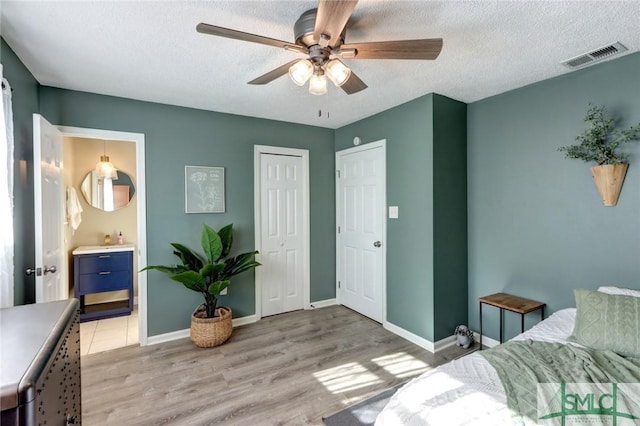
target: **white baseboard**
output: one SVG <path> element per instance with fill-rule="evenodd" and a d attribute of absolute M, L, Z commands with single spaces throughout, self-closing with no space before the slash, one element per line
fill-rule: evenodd
<path fill-rule="evenodd" d="M 190 335 L 190 329 L 182 329 L 184 330 L 179 330 L 171 332 L 158 335 L 150 336 L 147 339 L 147 345 L 153 345 L 167 342 L 184 338 L 188 338 Z"/>
<path fill-rule="evenodd" d="M 152 345 L 190 337 L 190 329 L 184 329 L 171 332 L 153 336 L 149 336 L 147 340 L 147 345 Z M 236 327 L 256 322 L 257 320 L 256 315 L 250 315 L 244 317 L 232 319 L 233 327 Z"/>
<path fill-rule="evenodd" d="M 412 333 L 398 326 L 387 321 L 388 322 L 383 323 L 383 328 L 423 348 L 432 353 L 434 353 L 435 349 L 434 343 L 430 341 Z"/>
<path fill-rule="evenodd" d="M 500 342 L 494 339 L 490 338 L 485 335 L 484 335 L 482 339 L 482 342 L 483 346 L 486 346 L 490 348 L 494 347 L 500 344 Z M 476 342 L 480 342 L 480 336 L 478 332 L 474 332 L 474 338 Z"/>
<path fill-rule="evenodd" d="M 251 315 L 239 318 L 234 318 L 232 321 L 233 327 L 236 327 L 253 323 L 257 322 L 257 317 L 254 313 L 254 315 Z"/>
<path fill-rule="evenodd" d="M 435 353 L 437 353 L 442 350 L 455 345 L 456 343 L 456 336 L 452 335 L 438 341 L 434 344 L 435 349 Z"/>
<path fill-rule="evenodd" d="M 328 299 L 314 302 L 310 303 L 309 308 L 312 309 L 321 308 L 336 305 L 338 304 L 336 298 L 332 298 L 334 299 Z"/>
<path fill-rule="evenodd" d="M 423 348 L 432 353 L 436 353 L 456 344 L 456 340 L 455 336 L 449 336 L 438 341 L 432 342 L 389 322 L 385 322 L 383 325 L 384 328 L 397 335 Z"/>

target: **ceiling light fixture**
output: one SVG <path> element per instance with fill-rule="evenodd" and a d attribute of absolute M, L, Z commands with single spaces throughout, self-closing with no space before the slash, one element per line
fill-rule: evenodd
<path fill-rule="evenodd" d="M 110 179 L 114 180 L 118 179 L 117 170 L 114 165 L 110 161 L 109 156 L 106 155 L 106 141 L 103 141 L 103 152 L 104 154 L 100 156 L 100 161 L 96 165 L 95 170 L 97 174 L 98 179 Z"/>
<path fill-rule="evenodd" d="M 327 93 L 327 88 L 326 77 L 329 77 L 336 87 L 340 87 L 348 80 L 351 75 L 351 70 L 343 63 L 337 59 L 332 59 L 316 65 L 309 59 L 302 59 L 292 65 L 289 69 L 289 75 L 294 83 L 299 86 L 303 86 L 309 80 L 309 92 L 315 95 L 322 95 Z"/>

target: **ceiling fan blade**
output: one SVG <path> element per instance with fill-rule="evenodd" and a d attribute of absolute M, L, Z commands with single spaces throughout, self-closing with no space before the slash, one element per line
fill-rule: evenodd
<path fill-rule="evenodd" d="M 201 23 L 196 26 L 196 30 L 201 33 L 244 41 L 267 45 L 286 49 L 302 53 L 307 53 L 308 49 L 306 47 L 283 41 L 266 37 L 244 32 L 203 23 Z"/>
<path fill-rule="evenodd" d="M 341 87 L 346 93 L 350 95 L 356 93 L 365 89 L 368 87 L 352 70 L 350 76 L 350 77 Z"/>
<path fill-rule="evenodd" d="M 436 59 L 442 50 L 443 41 L 440 37 L 433 39 L 427 39 L 396 41 L 388 41 L 344 44 L 339 48 L 344 51 L 355 49 L 355 55 L 354 59 L 407 59 L 430 60 Z"/>
<path fill-rule="evenodd" d="M 286 74 L 291 66 L 301 59 L 297 59 L 289 62 L 247 83 L 249 84 L 256 85 L 263 85 L 269 83 L 274 80 Z"/>
<path fill-rule="evenodd" d="M 336 46 L 340 40 L 340 36 L 357 3 L 357 0 L 320 0 L 318 6 L 314 31 L 314 40 L 320 41 L 323 34 L 329 37 L 328 46 Z"/>

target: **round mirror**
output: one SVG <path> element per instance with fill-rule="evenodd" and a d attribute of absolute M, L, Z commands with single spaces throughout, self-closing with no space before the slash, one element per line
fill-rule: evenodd
<path fill-rule="evenodd" d="M 135 187 L 131 178 L 128 174 L 120 170 L 117 171 L 117 178 L 112 179 L 108 178 L 98 178 L 98 173 L 94 170 L 86 175 L 81 185 L 81 191 L 87 203 L 96 208 L 106 211 L 114 211 L 124 207 L 128 206 L 135 193 Z"/>

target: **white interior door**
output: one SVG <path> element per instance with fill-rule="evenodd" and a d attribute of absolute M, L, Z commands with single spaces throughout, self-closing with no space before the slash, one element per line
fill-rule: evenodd
<path fill-rule="evenodd" d="M 298 156 L 261 153 L 259 158 L 260 188 L 260 261 L 263 265 L 259 268 L 261 292 L 261 316 L 267 316 L 295 310 L 303 309 L 305 300 L 304 296 L 308 251 L 308 246 L 305 228 L 305 216 L 307 209 L 304 204 L 306 185 L 305 170 L 302 157 Z"/>
<path fill-rule="evenodd" d="M 37 113 L 33 115 L 34 158 L 35 256 L 35 290 L 37 303 L 60 300 L 68 298 L 67 284 L 63 278 L 65 268 L 63 230 L 63 207 L 64 193 L 62 172 L 63 168 L 62 133 Z"/>
<path fill-rule="evenodd" d="M 384 310 L 386 265 L 385 234 L 386 177 L 385 144 L 383 140 L 336 153 L 337 181 L 336 187 L 337 205 L 337 251 L 338 299 L 341 304 L 382 323 Z"/>

